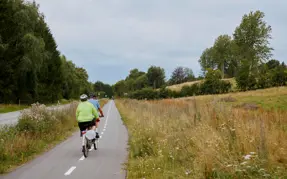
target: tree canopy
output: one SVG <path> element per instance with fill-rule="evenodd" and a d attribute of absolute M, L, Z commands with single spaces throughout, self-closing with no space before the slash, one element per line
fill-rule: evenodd
<path fill-rule="evenodd" d="M 20 100 L 25 103 L 32 103 L 37 101 L 42 102 L 47 102 L 51 103 L 63 98 L 77 98 L 82 93 L 92 90 L 91 85 L 88 81 L 88 75 L 85 69 L 77 67 L 58 52 L 56 42 L 49 28 L 44 19 L 44 15 L 39 12 L 39 6 L 34 2 L 25 2 L 22 0 L 1 0 L 0 5 L 0 64 L 1 68 L 0 73 L 0 103 L 15 103 Z"/>

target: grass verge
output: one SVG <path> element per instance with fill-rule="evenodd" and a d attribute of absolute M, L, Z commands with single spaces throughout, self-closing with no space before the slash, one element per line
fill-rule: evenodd
<path fill-rule="evenodd" d="M 24 109 L 29 107 L 30 106 L 20 105 L 21 106 L 14 104 L 0 104 L 0 113 L 4 113 L 16 111 Z"/>
<path fill-rule="evenodd" d="M 223 105 L 219 102 L 206 102 L 195 99 L 191 101 L 179 100 L 146 101 L 126 100 L 117 100 L 116 104 L 129 130 L 129 160 L 127 166 L 128 178 L 150 178 L 154 179 L 165 178 L 175 178 L 179 179 L 186 178 L 231 178 L 287 178 L 287 112 L 278 110 L 246 110 Z"/>

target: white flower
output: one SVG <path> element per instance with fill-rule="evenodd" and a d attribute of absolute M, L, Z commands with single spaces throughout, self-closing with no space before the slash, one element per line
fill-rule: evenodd
<path fill-rule="evenodd" d="M 251 155 L 248 155 L 244 156 L 245 161 L 246 160 L 249 160 L 252 156 Z"/>

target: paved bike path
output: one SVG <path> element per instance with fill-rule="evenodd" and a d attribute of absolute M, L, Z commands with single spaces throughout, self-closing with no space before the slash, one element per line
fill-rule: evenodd
<path fill-rule="evenodd" d="M 100 136 L 99 149 L 90 151 L 88 158 L 84 158 L 81 152 L 81 139 L 79 136 L 79 132 L 77 132 L 71 137 L 48 152 L 46 153 L 9 174 L 4 176 L 0 176 L 0 179 L 71 179 L 88 178 L 111 179 L 124 179 L 126 175 L 123 169 L 128 155 L 127 148 L 128 134 L 126 129 L 121 120 L 120 115 L 113 101 L 109 101 L 104 107 L 103 109 L 105 117 L 101 119 L 99 128 Z"/>

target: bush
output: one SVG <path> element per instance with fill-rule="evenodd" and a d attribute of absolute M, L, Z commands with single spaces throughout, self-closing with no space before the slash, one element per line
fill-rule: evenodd
<path fill-rule="evenodd" d="M 4 127 L 0 128 L 0 173 L 4 173 L 10 170 L 13 166 L 17 166 L 31 159 L 34 155 L 44 151 L 50 146 L 56 142 L 62 140 L 67 136 L 73 131 L 77 125 L 76 120 L 74 119 L 77 103 L 72 103 L 68 109 L 57 111 L 48 110 L 45 105 L 34 104 L 30 109 L 24 110 L 16 126 Z"/>
<path fill-rule="evenodd" d="M 188 86 L 186 85 L 182 87 L 181 92 L 180 92 L 183 97 L 196 95 L 200 94 L 200 85 L 196 83 L 197 84 L 195 84 Z"/>
<path fill-rule="evenodd" d="M 247 73 L 240 73 L 242 74 L 238 74 L 237 78 L 236 76 L 236 81 L 238 89 L 242 91 L 251 90 L 252 90 L 256 89 L 257 83 L 255 76 L 250 74 L 250 75 Z"/>
<path fill-rule="evenodd" d="M 221 72 L 218 70 L 208 70 L 208 72 L 206 75 L 205 81 L 200 85 L 200 94 L 215 94 L 226 93 L 230 91 L 231 89 L 231 84 L 230 82 L 221 80 Z"/>
<path fill-rule="evenodd" d="M 145 89 L 135 91 L 130 94 L 130 98 L 135 99 L 141 100 L 144 99 L 150 100 L 154 99 L 158 99 L 159 97 L 159 92 L 155 90 L 154 90 L 151 88 L 143 88 Z"/>
<path fill-rule="evenodd" d="M 227 93 L 231 91 L 232 85 L 229 81 L 222 81 L 224 80 L 220 81 L 220 93 Z"/>
<path fill-rule="evenodd" d="M 285 86 L 287 81 L 287 69 L 285 69 L 282 67 L 278 67 L 278 69 L 272 70 L 271 74 L 272 86 Z"/>
<path fill-rule="evenodd" d="M 257 88 L 262 89 L 270 87 L 272 87 L 272 80 L 269 74 L 263 74 L 261 75 L 260 75 L 257 81 Z"/>
<path fill-rule="evenodd" d="M 170 96 L 170 90 L 165 87 L 163 88 L 161 88 L 158 93 L 159 98 L 162 99 L 169 98 Z"/>

